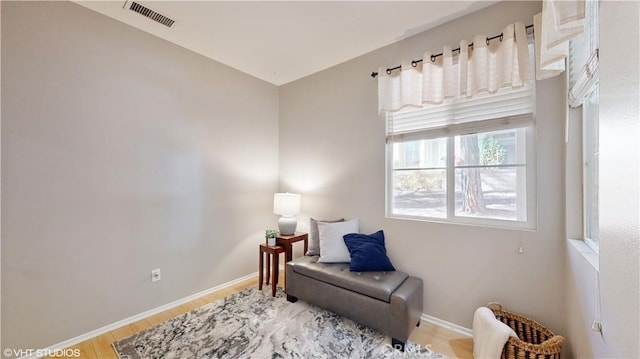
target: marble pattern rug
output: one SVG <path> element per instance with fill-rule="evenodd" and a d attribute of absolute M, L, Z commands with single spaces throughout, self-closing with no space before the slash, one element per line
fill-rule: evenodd
<path fill-rule="evenodd" d="M 272 298 L 270 289 L 261 291 L 252 287 L 216 301 L 124 339 L 114 342 L 113 346 L 121 359 L 259 358 L 420 358 L 443 359 L 448 357 L 409 341 L 404 353 L 392 348 L 389 337 L 338 315 L 300 301 L 292 304 L 286 301 L 284 292 L 279 287 L 276 297 Z"/>

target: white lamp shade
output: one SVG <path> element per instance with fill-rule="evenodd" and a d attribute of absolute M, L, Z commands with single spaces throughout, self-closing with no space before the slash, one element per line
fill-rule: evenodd
<path fill-rule="evenodd" d="M 291 216 L 296 215 L 300 213 L 300 194 L 284 193 L 274 193 L 273 211 L 275 214 Z"/>

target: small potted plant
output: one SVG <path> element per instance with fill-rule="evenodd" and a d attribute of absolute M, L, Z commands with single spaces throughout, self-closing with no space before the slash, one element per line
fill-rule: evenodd
<path fill-rule="evenodd" d="M 276 238 L 278 234 L 278 232 L 279 231 L 275 230 L 268 229 L 267 231 L 266 229 L 265 235 L 268 247 L 269 246 L 275 246 L 276 242 Z"/>

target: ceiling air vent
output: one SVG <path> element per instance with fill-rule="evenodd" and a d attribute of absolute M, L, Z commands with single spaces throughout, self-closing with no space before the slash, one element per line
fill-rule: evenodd
<path fill-rule="evenodd" d="M 135 2 L 131 2 L 129 9 L 159 23 L 168 27 L 171 27 L 175 22 L 175 21 L 152 10 L 140 4 Z"/>

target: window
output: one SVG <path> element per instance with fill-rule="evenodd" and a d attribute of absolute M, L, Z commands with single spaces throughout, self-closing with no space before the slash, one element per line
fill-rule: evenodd
<path fill-rule="evenodd" d="M 535 101 L 534 83 L 520 89 L 504 91 L 494 95 L 478 96 L 441 105 L 432 105 L 417 109 L 407 109 L 387 114 L 387 213 L 388 217 L 430 220 L 470 224 L 522 228 L 535 228 L 535 160 L 533 112 Z"/>
<path fill-rule="evenodd" d="M 599 75 L 599 24 L 598 17 L 599 1 L 586 1 L 585 6 L 585 32 L 570 42 L 569 51 L 569 91 L 568 98 L 569 106 L 573 108 L 582 108 L 582 117 L 583 139 L 582 143 L 583 169 L 583 209 L 584 237 L 588 244 L 597 249 L 599 242 L 598 229 L 599 225 L 598 214 L 599 193 L 598 174 L 598 165 L 599 143 L 598 137 L 599 119 L 599 93 L 598 89 Z"/>
<path fill-rule="evenodd" d="M 512 221 L 526 227 L 529 220 L 527 213 L 528 194 L 527 189 L 527 138 L 531 137 L 532 127 L 512 129 L 407 142 L 393 143 L 390 147 L 392 160 L 391 176 L 389 186 L 389 216 L 443 219 L 457 222 L 493 224 L 511 226 L 497 221 Z M 409 163 L 405 161 L 407 149 L 418 149 L 418 160 Z"/>
<path fill-rule="evenodd" d="M 584 160 L 583 177 L 584 224 L 585 238 L 590 244 L 597 247 L 599 243 L 598 226 L 599 228 L 598 211 L 598 205 L 599 201 L 598 194 L 598 158 L 599 154 L 598 133 L 599 124 L 598 117 L 598 107 L 599 91 L 596 89 L 583 105 L 583 156 Z"/>

